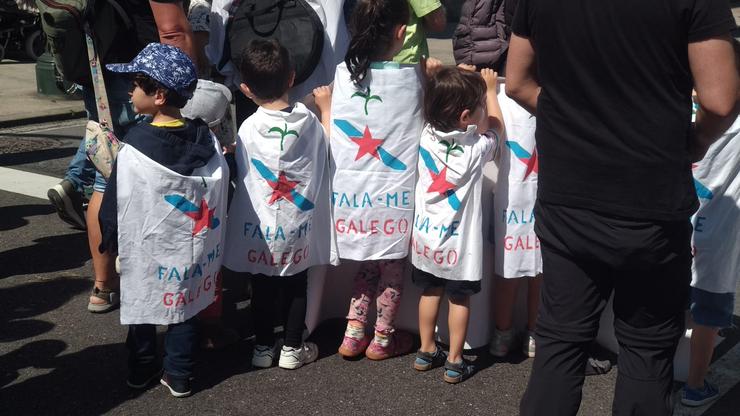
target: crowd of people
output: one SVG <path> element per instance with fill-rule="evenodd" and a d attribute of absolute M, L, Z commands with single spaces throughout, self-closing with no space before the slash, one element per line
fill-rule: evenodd
<path fill-rule="evenodd" d="M 381 360 L 413 352 L 413 335 L 395 327 L 408 262 L 412 282 L 423 291 L 417 305 L 420 346 L 411 363 L 417 371 L 441 368 L 444 382 L 460 383 L 475 373 L 474 365 L 463 357 L 472 297 L 481 291 L 484 257 L 494 256 L 494 308 L 490 354 L 503 357 L 518 348 L 535 362 L 520 409 L 524 415 L 577 414 L 587 362 L 603 310 L 613 296 L 619 363 L 613 414 L 669 415 L 674 353 L 685 329 L 685 310 L 690 309 L 694 327 L 689 378 L 681 399 L 685 405 L 703 405 L 720 394 L 705 378 L 718 328 L 730 326 L 740 261 L 736 242 L 715 243 L 740 231 L 740 162 L 737 139 L 738 47 L 729 34 L 736 27 L 726 0 L 598 3 L 531 0 L 466 0 L 454 36 L 455 67 L 429 56 L 425 31 L 443 31 L 448 24 L 440 0 L 302 1 L 322 26 L 324 41 L 309 72 L 294 35 L 254 36 L 235 52 L 240 2 L 196 0 L 190 6 L 190 26 L 183 5 L 177 0 L 122 1 L 139 20 L 136 48 L 130 43 L 103 56 L 114 132 L 124 142 L 108 179 L 93 168 L 82 144 L 64 180 L 48 192 L 63 220 L 88 231 L 95 283 L 87 309 L 104 313 L 120 306 L 121 324 L 128 325 L 129 387 L 145 388 L 158 379 L 175 397 L 189 396 L 199 327 L 205 327 L 203 345 L 213 347 L 237 335 L 222 326 L 222 269 L 251 281 L 255 336 L 252 366 L 297 369 L 318 359 L 318 346 L 304 339 L 309 271 L 317 266 L 359 261 L 339 355 Z M 494 160 L 498 170 L 489 230 L 483 230 L 483 166 Z M 521 284 L 527 287 L 527 323 L 520 338 L 512 315 Z M 443 296 L 448 302 L 448 348 L 437 342 L 436 328 Z M 155 325 L 168 325 L 163 363 L 157 358 Z M 90 119 L 96 119 L 95 93 L 84 88 Z M 93 189 L 86 212 L 81 208 L 86 187 Z M 283 338 L 275 338 L 274 324 L 283 326 Z M 229 105 L 234 95 L 236 130 Z M 485 238 L 493 244 L 494 253 L 486 253 Z"/>

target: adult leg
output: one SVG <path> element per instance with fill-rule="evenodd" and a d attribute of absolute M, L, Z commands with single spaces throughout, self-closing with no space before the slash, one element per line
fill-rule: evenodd
<path fill-rule="evenodd" d="M 536 329 L 536 324 L 540 298 L 540 292 L 543 279 L 542 274 L 540 274 L 534 277 L 527 278 L 528 288 L 528 293 L 527 297 L 528 303 L 528 314 L 527 329 L 532 332 Z"/>
<path fill-rule="evenodd" d="M 537 349 L 527 388 L 520 405 L 521 414 L 527 416 L 546 415 L 575 415 L 579 409 L 586 362 L 588 357 L 587 347 L 596 337 L 600 315 L 607 302 L 611 292 L 611 286 L 604 276 L 606 269 L 598 265 L 581 262 L 551 247 L 541 238 L 542 246 L 543 268 L 548 272 L 548 279 L 544 280 L 541 289 L 541 300 L 535 333 Z"/>
<path fill-rule="evenodd" d="M 688 304 L 691 263 L 690 244 L 691 228 L 688 221 L 682 223 L 646 227 L 646 232 L 655 236 L 651 244 L 655 246 L 641 254 L 636 265 L 639 269 L 621 271 L 615 280 L 614 310 L 615 314 L 615 334 L 619 343 L 619 368 L 613 405 L 613 415 L 668 415 L 672 414 L 671 392 L 673 377 L 673 359 L 679 341 L 685 330 L 685 309 Z"/>
<path fill-rule="evenodd" d="M 87 223 L 87 227 L 88 241 L 92 259 L 95 283 L 94 284 L 93 295 L 90 295 L 88 309 L 92 312 L 106 312 L 112 309 L 117 303 L 117 299 L 118 277 L 115 271 L 115 255 L 108 251 L 101 253 L 99 249 L 102 239 L 98 216 L 103 197 L 103 193 L 98 191 L 93 191 L 88 208 Z"/>

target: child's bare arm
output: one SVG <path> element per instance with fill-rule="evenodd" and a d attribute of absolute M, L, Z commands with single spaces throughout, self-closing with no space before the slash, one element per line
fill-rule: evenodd
<path fill-rule="evenodd" d="M 497 93 L 498 73 L 488 68 L 481 69 L 481 73 L 486 85 L 486 101 L 488 117 L 488 129 L 494 130 L 499 137 L 502 137 L 504 130 L 503 116 L 497 97 Z"/>
<path fill-rule="evenodd" d="M 332 91 L 329 86 L 322 86 L 314 89 L 313 94 L 316 106 L 319 111 L 319 118 L 325 130 L 327 137 L 330 137 L 331 131 L 330 119 L 331 115 L 331 109 Z"/>

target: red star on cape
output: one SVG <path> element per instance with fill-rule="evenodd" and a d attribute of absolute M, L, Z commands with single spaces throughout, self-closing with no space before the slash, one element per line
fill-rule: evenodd
<path fill-rule="evenodd" d="M 443 195 L 446 195 L 448 191 L 449 191 L 455 187 L 454 185 L 446 180 L 447 167 L 446 165 L 438 175 L 431 171 L 430 172 L 433 181 L 426 192 L 436 192 Z"/>
<path fill-rule="evenodd" d="M 359 160 L 363 156 L 366 154 L 370 154 L 373 158 L 379 159 L 378 151 L 378 147 L 382 146 L 383 140 L 381 139 L 377 139 L 373 138 L 369 130 L 368 126 L 366 126 L 362 137 L 350 137 L 350 139 L 356 143 L 359 147 L 355 160 Z"/>
<path fill-rule="evenodd" d="M 278 182 L 267 180 L 268 185 L 274 190 L 268 203 L 270 205 L 282 198 L 290 201 L 295 202 L 292 193 L 299 181 L 292 181 L 288 180 L 286 175 L 284 171 L 280 171 L 279 174 Z"/>
<path fill-rule="evenodd" d="M 532 172 L 537 173 L 538 173 L 538 155 L 536 147 L 533 151 L 532 155 L 526 163 L 527 168 L 526 169 L 524 179 L 526 179 Z"/>
<path fill-rule="evenodd" d="M 191 212 L 184 212 L 184 214 L 194 220 L 192 235 L 195 236 L 202 230 L 210 227 L 215 209 L 209 209 L 206 199 L 202 199 L 201 202 L 199 211 Z"/>

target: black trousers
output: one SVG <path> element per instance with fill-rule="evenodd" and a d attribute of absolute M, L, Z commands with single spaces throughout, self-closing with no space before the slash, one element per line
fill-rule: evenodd
<path fill-rule="evenodd" d="M 181 378 L 186 378 L 192 376 L 197 342 L 197 318 L 194 317 L 182 323 L 169 325 L 164 340 L 164 350 L 163 367 L 165 372 L 171 376 Z M 157 354 L 156 325 L 146 324 L 129 325 L 126 343 L 129 354 L 128 364 L 131 371 L 137 368 L 146 368 L 151 369 L 157 367 Z"/>
<path fill-rule="evenodd" d="M 610 297 L 614 293 L 614 328 L 619 344 L 618 373 L 612 410 L 614 415 L 670 415 L 672 411 L 671 394 L 673 371 L 673 358 L 678 342 L 684 331 L 684 314 L 689 292 L 691 256 L 690 248 L 691 228 L 689 221 L 661 222 L 618 218 L 591 211 L 538 203 L 535 209 L 537 234 L 541 242 L 544 277 L 535 339 L 537 350 L 528 386 L 520 405 L 521 415 L 576 415 L 579 408 L 588 348 L 597 335 L 600 316 Z"/>
<path fill-rule="evenodd" d="M 274 328 L 275 321 L 283 323 L 285 337 L 284 344 L 289 347 L 297 348 L 301 346 L 305 322 L 307 302 L 307 280 L 308 272 L 307 270 L 292 276 L 267 276 L 259 274 L 252 275 L 252 306 L 256 340 L 256 345 L 273 345 L 275 341 Z M 282 304 L 282 308 L 277 307 Z"/>

